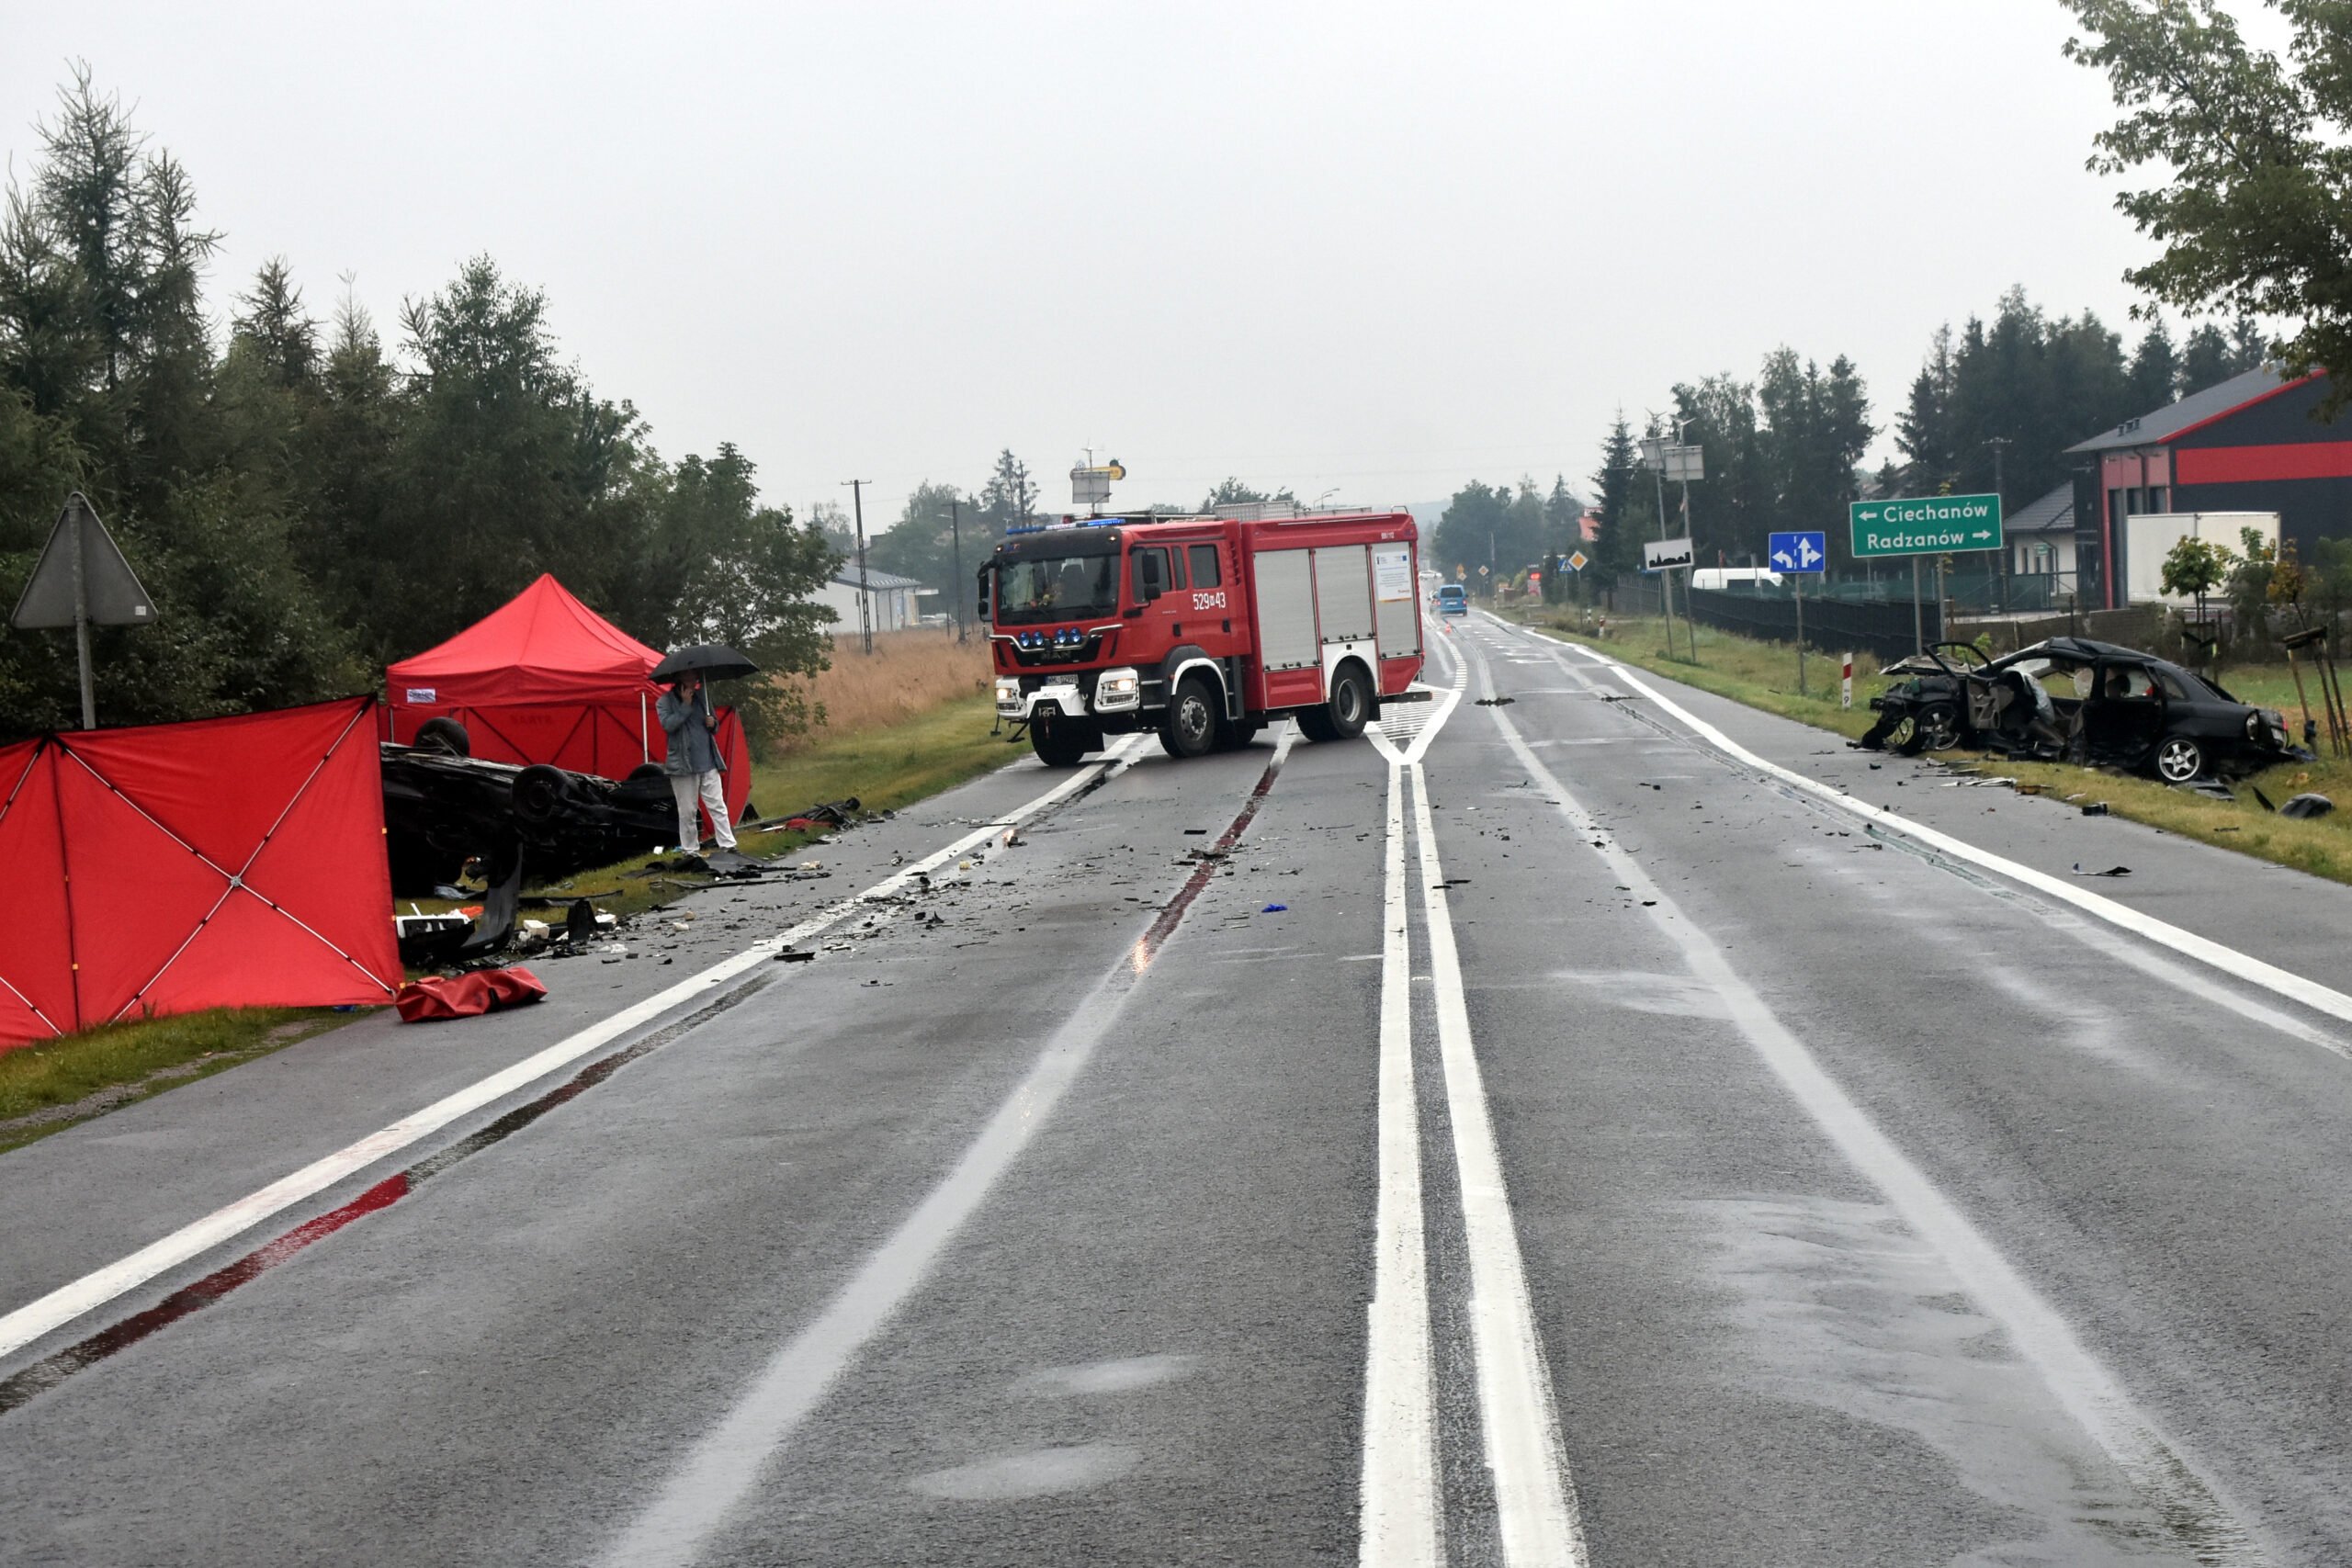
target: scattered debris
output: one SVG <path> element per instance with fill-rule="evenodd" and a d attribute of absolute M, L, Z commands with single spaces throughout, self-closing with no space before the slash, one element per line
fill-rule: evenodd
<path fill-rule="evenodd" d="M 1495 697 L 1476 699 L 1476 705 L 1494 707 L 1512 705 L 1516 699 L 1510 696 L 1495 696 Z"/>
<path fill-rule="evenodd" d="M 2081 807 L 2081 814 L 2086 817 L 2096 817 L 2110 815 L 2109 804 L 2105 802 L 2089 802 Z"/>
<path fill-rule="evenodd" d="M 1281 903 L 1272 903 L 1267 905 L 1261 909 L 1261 913 L 1268 913 L 1287 912 L 1287 906 Z"/>
<path fill-rule="evenodd" d="M 2278 814 L 2290 818 L 2311 818 L 2327 815 L 2335 809 L 2332 800 L 2324 795 L 2314 793 L 2302 793 L 2293 796 L 2278 808 Z"/>
<path fill-rule="evenodd" d="M 2075 863 L 2073 869 L 2074 874 L 2085 876 L 2109 877 L 2117 877 L 2127 876 L 2133 874 L 2128 866 L 2118 865 L 2097 871 L 2086 871 L 2080 863 Z"/>
<path fill-rule="evenodd" d="M 814 952 L 786 948 L 778 952 L 774 961 L 781 963 L 802 963 L 812 962 L 817 955 Z"/>

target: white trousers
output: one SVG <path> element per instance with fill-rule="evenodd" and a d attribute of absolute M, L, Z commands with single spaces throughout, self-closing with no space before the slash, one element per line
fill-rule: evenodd
<path fill-rule="evenodd" d="M 737 842 L 729 819 L 721 773 L 710 771 L 696 774 L 669 775 L 678 816 L 680 848 L 690 852 L 698 850 L 702 839 L 696 810 L 697 797 L 714 823 L 717 848 L 733 850 Z"/>

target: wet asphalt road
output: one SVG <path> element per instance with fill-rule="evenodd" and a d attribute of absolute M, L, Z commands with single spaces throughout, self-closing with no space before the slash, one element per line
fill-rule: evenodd
<path fill-rule="evenodd" d="M 855 909 L 810 964 L 754 964 L 733 988 L 647 1024 L 659 1047 L 187 1316 L 0 1409 L 0 1563 L 518 1564 L 1555 1562 L 1610 1565 L 2352 1562 L 2352 1030 L 1740 769 L 1599 660 L 1482 621 L 1456 627 L 1428 677 L 1448 701 L 1396 709 L 1384 742 L 1278 746 L 1180 764 L 1139 746 L 1083 793 L 900 901 Z M 435 1032 L 375 1020 L 0 1157 L 0 1313 L 13 1309 L 1002 818 L 1056 781 L 1025 762 L 821 852 L 827 880 L 714 895 L 632 935 L 633 958 L 548 964 L 548 1005 Z M 2352 901 L 2287 872 L 1826 749 L 1813 734 L 1673 688 L 1675 700 L 1753 748 L 2038 866 L 2128 858 L 2124 898 L 2332 985 Z M 498 1102 L 5 1357 L 6 1381 L 531 1102 L 577 1067 Z"/>

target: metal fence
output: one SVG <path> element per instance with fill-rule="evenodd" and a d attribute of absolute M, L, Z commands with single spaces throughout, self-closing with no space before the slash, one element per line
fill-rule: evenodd
<path fill-rule="evenodd" d="M 1803 608 L 1804 639 L 1807 646 L 1826 652 L 1866 649 L 1885 661 L 1913 653 L 1917 640 L 1935 641 L 1943 637 L 1941 609 L 1932 602 L 1918 607 L 1915 632 L 1914 605 L 1909 603 L 1816 600 L 1808 592 Z M 1793 643 L 1797 638 L 1797 606 L 1792 595 L 1694 590 L 1688 594 L 1691 617 L 1698 623 L 1756 639 Z"/>

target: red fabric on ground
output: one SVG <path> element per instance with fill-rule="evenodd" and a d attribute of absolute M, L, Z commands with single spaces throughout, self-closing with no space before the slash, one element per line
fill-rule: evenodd
<path fill-rule="evenodd" d="M 0 1048 L 115 1020 L 225 1006 L 373 1004 L 388 1000 L 399 980 L 370 698 L 184 724 L 54 735 L 1 751 L 0 854 L 20 885 L 15 897 L 31 918 L 0 922 Z"/>
<path fill-rule="evenodd" d="M 511 967 L 474 971 L 452 976 L 431 976 L 402 986 L 394 1001 L 402 1021 L 431 1021 L 481 1014 L 501 1008 L 537 1002 L 547 995 L 547 987 L 527 967 Z"/>
<path fill-rule="evenodd" d="M 474 757 L 525 765 L 541 763 L 616 780 L 646 762 L 664 760 L 668 742 L 652 708 L 664 689 L 646 678 L 663 655 L 615 626 L 564 589 L 551 575 L 543 575 L 511 602 L 443 644 L 388 668 L 388 739 L 406 744 L 430 717 L 448 716 L 467 728 Z M 720 709 L 718 732 L 729 815 L 740 818 L 748 798 L 751 761 L 740 723 L 731 710 Z"/>

